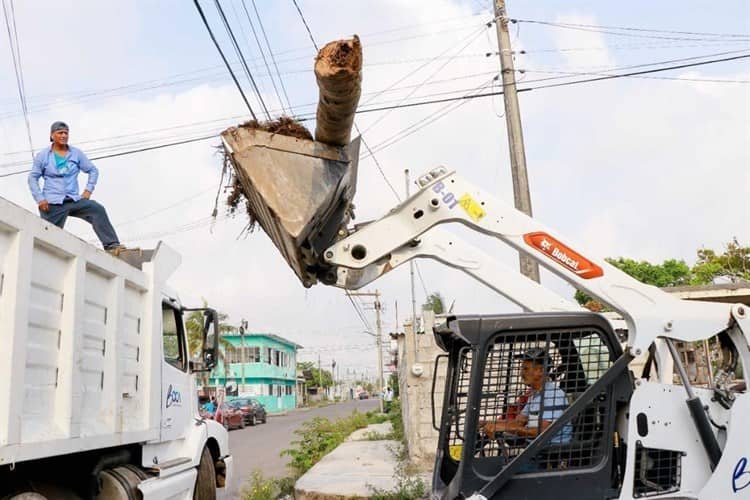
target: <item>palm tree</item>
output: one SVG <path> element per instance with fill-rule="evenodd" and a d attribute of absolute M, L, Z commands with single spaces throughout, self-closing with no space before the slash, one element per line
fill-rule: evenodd
<path fill-rule="evenodd" d="M 203 341 L 204 316 L 202 311 L 191 311 L 185 319 L 185 326 L 187 334 L 190 359 L 196 359 L 200 357 Z M 230 342 L 219 335 L 218 339 L 219 343 L 218 357 L 224 367 L 224 375 L 226 380 L 228 372 L 228 365 L 225 361 L 226 352 L 234 348 Z M 221 334 L 230 331 L 234 331 L 234 327 L 223 322 L 229 316 L 223 313 L 219 313 L 219 329 Z M 203 388 L 207 386 L 210 372 L 202 372 L 200 376 Z M 204 307 L 208 307 L 206 299 L 203 299 Z"/>

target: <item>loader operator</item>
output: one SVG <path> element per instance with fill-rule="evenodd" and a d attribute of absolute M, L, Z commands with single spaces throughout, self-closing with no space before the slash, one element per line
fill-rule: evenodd
<path fill-rule="evenodd" d="M 503 432 L 530 439 L 534 438 L 554 421 L 562 415 L 568 405 L 565 393 L 546 375 L 553 365 L 545 349 L 540 347 L 532 347 L 516 357 L 522 360 L 521 377 L 523 383 L 529 387 L 531 393 L 516 418 L 483 423 L 482 430 L 489 437 L 494 437 L 496 433 Z M 553 437 L 550 443 L 555 444 L 565 444 L 570 442 L 572 438 L 572 423 L 564 426 L 560 433 Z"/>
<path fill-rule="evenodd" d="M 97 202 L 90 199 L 98 178 L 98 170 L 82 151 L 77 148 L 68 145 L 69 127 L 64 122 L 56 121 L 50 126 L 50 145 L 36 155 L 28 179 L 28 185 L 38 206 L 40 217 L 62 229 L 68 216 L 80 218 L 90 223 L 106 251 L 116 256 L 126 249 L 120 242 L 103 206 Z M 79 195 L 78 175 L 81 171 L 89 174 L 85 190 Z M 44 185 L 41 191 L 38 183 L 41 176 L 44 180 Z"/>

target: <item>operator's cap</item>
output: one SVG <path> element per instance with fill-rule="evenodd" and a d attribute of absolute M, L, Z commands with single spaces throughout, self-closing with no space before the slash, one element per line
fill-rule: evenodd
<path fill-rule="evenodd" d="M 535 363 L 546 367 L 547 371 L 552 368 L 552 362 L 550 357 L 545 349 L 541 347 L 532 347 L 521 353 L 514 356 L 515 359 L 520 359 L 526 361 L 531 361 Z"/>
<path fill-rule="evenodd" d="M 69 129 L 68 125 L 65 122 L 61 121 L 56 121 L 54 122 L 53 122 L 50 128 L 50 134 L 60 130 L 64 130 L 68 131 Z"/>

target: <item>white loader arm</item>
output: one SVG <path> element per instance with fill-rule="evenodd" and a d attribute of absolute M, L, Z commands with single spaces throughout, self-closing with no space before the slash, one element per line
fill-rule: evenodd
<path fill-rule="evenodd" d="M 567 240 L 526 215 L 467 182 L 454 172 L 441 167 L 418 179 L 420 190 L 377 222 L 369 224 L 328 248 L 323 255 L 328 264 L 351 269 L 362 269 L 375 263 L 388 260 L 387 255 L 416 239 L 438 224 L 458 222 L 503 241 L 525 253 L 574 286 L 597 298 L 621 314 L 628 324 L 628 343 L 633 355 L 641 355 L 657 337 L 665 336 L 685 341 L 695 341 L 710 337 L 726 329 L 733 317 L 738 320 L 747 313 L 729 304 L 696 302 L 686 303 L 652 286 L 643 284 L 601 259 L 595 259 L 581 249 L 562 242 Z M 743 328 L 746 341 L 750 332 Z M 518 295 L 512 298 L 518 302 Z"/>
<path fill-rule="evenodd" d="M 503 264 L 493 257 L 447 231 L 436 227 L 420 235 L 417 239 L 388 252 L 387 259 L 382 259 L 359 269 L 340 267 L 337 270 L 338 279 L 335 286 L 352 290 L 359 289 L 404 263 L 415 258 L 429 258 L 464 272 L 527 311 L 579 311 L 583 309 L 575 303 L 567 300 Z"/>

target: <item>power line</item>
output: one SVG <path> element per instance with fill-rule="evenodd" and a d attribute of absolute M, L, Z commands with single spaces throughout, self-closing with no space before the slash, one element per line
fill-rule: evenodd
<path fill-rule="evenodd" d="M 574 23 L 559 23 L 545 21 L 517 19 L 510 19 L 511 22 L 521 22 L 539 24 L 543 24 L 555 26 L 566 26 L 601 29 L 630 31 L 643 32 L 659 33 L 678 34 L 698 36 L 739 38 L 750 39 L 750 34 L 718 33 L 704 32 L 684 31 L 629 27 Z"/>
<path fill-rule="evenodd" d="M 257 118 L 234 73 L 215 37 L 209 25 L 202 9 L 199 3 L 199 0 L 194 0 L 194 4 L 213 42 L 223 61 L 233 80 L 245 103 L 253 119 L 257 121 Z"/>
<path fill-rule="evenodd" d="M 288 108 L 290 113 L 294 112 L 290 101 L 274 55 L 272 49 L 271 45 L 265 31 L 262 20 L 259 13 L 256 5 L 255 0 L 252 0 L 252 5 L 258 21 L 260 29 L 265 41 L 270 57 L 272 61 L 277 74 L 282 91 L 286 99 Z M 245 2 L 243 1 L 243 7 Z"/>
<path fill-rule="evenodd" d="M 128 220 L 123 222 L 118 222 L 114 225 L 121 227 L 132 223 L 137 222 L 150 217 L 166 211 L 189 201 L 192 201 L 197 198 L 209 192 L 213 191 L 213 187 L 212 187 L 191 195 L 178 201 L 164 207 L 162 207 L 146 214 Z"/>
<path fill-rule="evenodd" d="M 673 70 L 744 59 L 749 58 L 750 54 L 724 58 L 640 71 L 621 74 L 616 74 L 593 78 L 535 86 L 519 89 L 520 92 L 575 85 L 601 81 L 635 76 Z M 357 114 L 382 111 L 394 108 L 400 109 L 433 104 L 473 100 L 478 98 L 502 95 L 502 91 L 487 92 L 470 94 L 456 97 L 423 101 L 392 106 L 387 106 L 358 110 Z M 205 140 L 215 137 L 215 134 L 183 140 L 100 156 L 91 159 L 95 160 L 120 156 Z M 28 169 L 20 171 L 12 172 L 5 174 L 0 174 L 0 178 L 27 173 Z M 313 119 L 315 115 L 308 117 L 298 117 L 297 120 L 303 122 Z M 372 150 L 376 152 L 392 144 L 385 145 L 381 144 Z M 535 81 L 527 81 L 531 83 Z"/>
<path fill-rule="evenodd" d="M 219 13 L 221 19 L 230 38 L 232 44 L 241 63 L 247 77 L 253 88 L 257 98 L 265 112 L 267 119 L 270 121 L 271 117 L 266 106 L 258 87 L 241 50 L 233 31 L 226 17 L 219 0 L 213 0 Z"/>
<path fill-rule="evenodd" d="M 300 8 L 296 0 L 292 0 L 298 12 L 302 22 L 306 29 L 310 39 L 316 51 L 320 51 L 315 41 L 305 17 Z"/>
<path fill-rule="evenodd" d="M 28 140 L 29 141 L 30 153 L 33 159 L 34 151 L 30 126 L 29 115 L 25 93 L 20 48 L 18 40 L 17 29 L 15 18 L 15 13 L 13 0 L 10 0 L 10 5 L 11 15 L 9 19 L 5 0 L 0 0 L 2 1 L 4 17 L 7 30 L 16 79 L 17 88 L 25 122 Z M 12 25 L 12 34 L 11 33 L 11 23 Z"/>

